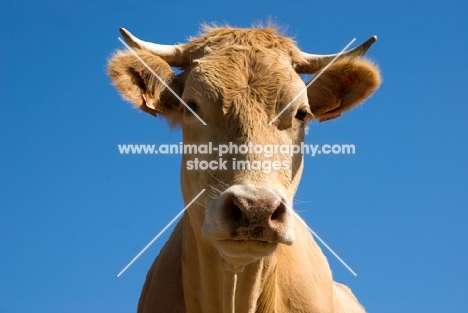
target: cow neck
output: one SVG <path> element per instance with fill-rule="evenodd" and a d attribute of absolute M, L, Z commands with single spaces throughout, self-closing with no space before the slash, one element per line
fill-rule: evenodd
<path fill-rule="evenodd" d="M 222 270 L 223 276 L 223 301 L 222 299 L 223 305 L 223 313 L 235 313 L 236 302 L 235 304 L 236 297 L 237 274 L 228 270 Z"/>
<path fill-rule="evenodd" d="M 276 312 L 276 258 L 272 256 L 252 263 L 241 269 L 233 270 L 223 259 L 212 244 L 200 236 L 200 230 L 195 230 L 187 214 L 184 219 L 183 252 L 183 274 L 184 296 L 186 304 L 187 312 L 220 313 L 220 307 L 223 313 L 235 313 Z"/>

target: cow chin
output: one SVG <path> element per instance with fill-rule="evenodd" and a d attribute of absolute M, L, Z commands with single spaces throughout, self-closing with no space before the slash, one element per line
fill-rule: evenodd
<path fill-rule="evenodd" d="M 277 249 L 277 242 L 272 242 L 253 240 L 218 240 L 213 242 L 214 244 L 220 254 L 226 262 L 230 264 L 234 268 L 240 268 L 255 261 L 271 255 Z"/>

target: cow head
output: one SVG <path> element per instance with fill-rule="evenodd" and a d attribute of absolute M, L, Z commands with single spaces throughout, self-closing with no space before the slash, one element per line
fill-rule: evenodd
<path fill-rule="evenodd" d="M 290 38 L 280 36 L 274 28 L 237 29 L 233 28 L 208 28 L 203 35 L 184 44 L 167 46 L 144 42 L 122 29 L 123 36 L 139 57 L 128 51 L 117 52 L 109 62 L 109 75 L 124 98 L 151 115 L 163 115 L 171 124 L 181 126 L 184 145 L 198 145 L 227 146 L 232 148 L 220 158 L 218 150 L 211 154 L 184 154 L 182 158 L 181 184 L 185 202 L 189 203 L 204 187 L 208 190 L 200 200 L 187 211 L 191 225 L 202 241 L 212 244 L 226 261 L 234 266 L 242 266 L 273 253 L 278 243 L 290 245 L 294 242 L 293 213 L 288 209 L 298 186 L 303 166 L 303 155 L 270 150 L 257 153 L 251 150 L 245 153 L 245 147 L 267 147 L 300 145 L 303 141 L 307 123 L 313 120 L 324 121 L 338 117 L 344 112 L 356 106 L 373 93 L 380 83 L 379 72 L 375 65 L 361 57 L 375 40 L 374 36 L 362 45 L 341 55 L 339 59 L 327 68 L 305 92 L 300 93 L 306 86 L 299 74 L 318 74 L 336 55 L 319 56 L 301 52 Z M 203 160 L 208 167 L 195 169 Z M 171 67 L 179 67 L 182 71 L 176 75 Z"/>

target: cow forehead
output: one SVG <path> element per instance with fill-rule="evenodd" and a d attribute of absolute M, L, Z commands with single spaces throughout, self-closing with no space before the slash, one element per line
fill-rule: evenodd
<path fill-rule="evenodd" d="M 228 106 L 236 98 L 240 96 L 252 101 L 262 102 L 267 105 L 274 105 L 284 102 L 289 102 L 299 91 L 303 86 L 300 76 L 296 73 L 289 57 L 283 53 L 257 45 L 250 46 L 236 45 L 214 51 L 193 62 L 188 80 L 189 84 L 206 98 L 217 100 L 222 99 L 223 106 Z"/>

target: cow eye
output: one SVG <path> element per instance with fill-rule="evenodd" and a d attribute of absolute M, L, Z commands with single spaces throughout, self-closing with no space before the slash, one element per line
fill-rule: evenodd
<path fill-rule="evenodd" d="M 190 100 L 186 102 L 187 107 L 186 108 L 187 115 L 188 114 L 196 113 L 198 110 L 198 106 L 196 102 Z"/>
<path fill-rule="evenodd" d="M 299 109 L 296 113 L 295 118 L 301 121 L 304 121 L 306 116 L 308 115 L 308 113 L 306 109 Z"/>

